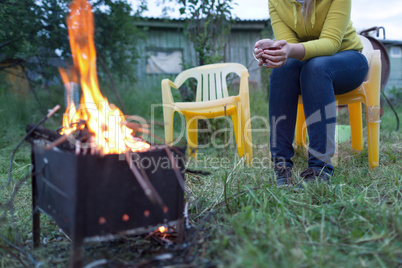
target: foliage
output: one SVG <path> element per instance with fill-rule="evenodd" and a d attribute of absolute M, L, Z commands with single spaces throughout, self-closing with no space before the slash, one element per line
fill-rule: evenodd
<path fill-rule="evenodd" d="M 185 27 L 188 37 L 194 45 L 197 56 L 196 66 L 207 64 L 220 62 L 224 60 L 224 56 L 225 42 L 229 35 L 233 18 L 231 12 L 233 1 L 231 0 L 178 0 L 180 6 L 180 13 L 187 17 Z"/>
<path fill-rule="evenodd" d="M 0 45 L 1 57 L 4 59 L 12 59 L 23 58 L 28 54 L 33 55 L 36 51 L 35 43 L 37 42 L 37 34 L 42 27 L 40 17 L 40 10 L 33 0 L 8 0 L 6 1 L 0 1 Z"/>
<path fill-rule="evenodd" d="M 97 49 L 97 55 L 104 60 L 111 73 L 116 74 L 120 80 L 127 78 L 133 79 L 134 78 L 136 62 L 140 56 L 137 49 L 137 46 L 145 37 L 142 31 L 135 26 L 134 21 L 140 19 L 141 12 L 145 9 L 145 5 L 143 3 L 136 12 L 132 14 L 134 12 L 126 0 L 114 1 L 108 0 L 104 0 L 103 3 L 109 7 L 108 11 L 104 12 L 102 7 L 95 10 L 96 37 Z"/>
<path fill-rule="evenodd" d="M 384 93 L 388 96 L 391 101 L 393 105 L 397 106 L 401 106 L 402 96 L 402 88 L 398 88 L 394 86 L 392 88 L 388 90 L 384 90 Z"/>
<path fill-rule="evenodd" d="M 2 0 L 0 4 L 0 61 L 11 61 L 20 60 L 28 71 L 33 71 L 35 76 L 42 76 L 49 79 L 57 74 L 57 65 L 66 64 L 61 61 L 71 61 L 71 53 L 69 45 L 66 20 L 69 10 L 68 5 L 70 0 L 44 0 L 40 1 L 30 0 Z M 102 56 L 108 69 L 119 74 L 121 78 L 134 79 L 133 63 L 139 57 L 135 45 L 141 41 L 141 32 L 133 25 L 133 20 L 137 19 L 141 13 L 145 9 L 145 5 L 140 5 L 135 13 L 126 0 L 92 0 L 92 4 L 95 17 L 95 41 L 98 47 L 98 53 Z"/>

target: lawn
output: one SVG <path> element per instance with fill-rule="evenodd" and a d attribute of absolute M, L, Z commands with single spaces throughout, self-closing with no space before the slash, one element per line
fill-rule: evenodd
<path fill-rule="evenodd" d="M 256 161 L 252 167 L 248 167 L 243 160 L 238 158 L 233 144 L 217 149 L 210 146 L 200 150 L 198 160 L 189 162 L 189 169 L 210 172 L 210 175 L 187 173 L 186 178 L 189 224 L 185 243 L 180 243 L 173 238 L 167 243 L 148 235 L 128 236 L 109 242 L 86 243 L 84 247 L 84 263 L 91 267 L 97 267 L 95 260 L 102 267 L 335 267 L 402 267 L 402 213 L 401 209 L 402 187 L 402 133 L 396 130 L 396 118 L 386 104 L 381 127 L 380 167 L 369 171 L 367 143 L 362 152 L 357 153 L 350 150 L 350 141 L 337 145 L 336 171 L 331 186 L 312 185 L 302 191 L 296 191 L 294 187 L 277 188 L 274 183 L 267 144 L 269 135 L 264 119 L 267 115 L 267 97 L 263 91 L 251 92 L 252 115 L 261 118 L 253 122 L 253 127 L 262 130 L 252 134 L 257 147 L 253 150 Z M 30 176 L 30 148 L 27 142 L 17 150 L 12 163 L 12 181 L 7 185 L 11 154 L 25 134 L 25 127 L 28 123 L 39 122 L 49 108 L 63 100 L 62 90 L 48 89 L 40 94 L 37 102 L 33 97 L 21 99 L 6 91 L 1 91 L 0 106 L 0 145 L 2 150 L 0 165 L 0 267 L 33 267 L 35 263 L 42 267 L 67 267 L 70 241 L 48 217 L 42 215 L 42 248 L 32 249 Z M 159 89 L 155 89 L 153 94 L 146 92 L 131 95 L 125 99 L 130 114 L 139 114 L 149 119 L 152 114 L 147 108 L 152 104 L 160 102 Z M 306 152 L 298 149 L 295 158 L 295 180 L 299 179 L 297 174 L 306 167 Z M 61 125 L 61 111 L 46 122 L 46 128 L 55 129 Z M 229 142 L 231 133 L 221 136 L 222 145 Z M 156 135 L 163 136 L 162 127 L 156 126 Z M 339 122 L 347 122 L 344 114 L 339 114 Z M 159 110 L 156 116 L 157 121 L 163 120 Z M 401 115 L 402 107 L 398 106 L 397 111 Z"/>

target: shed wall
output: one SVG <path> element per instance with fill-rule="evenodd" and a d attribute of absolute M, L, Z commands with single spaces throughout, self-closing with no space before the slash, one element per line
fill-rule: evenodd
<path fill-rule="evenodd" d="M 388 81 L 385 87 L 386 90 L 391 89 L 394 87 L 398 88 L 402 88 L 402 57 L 392 57 L 391 53 L 389 52 L 390 48 L 388 48 L 388 54 L 390 57 L 390 73 Z"/>
<path fill-rule="evenodd" d="M 196 54 L 191 42 L 185 36 L 183 32 L 183 23 L 172 23 L 177 27 L 168 27 L 170 22 L 166 20 L 164 28 L 159 24 L 154 27 L 148 25 L 147 37 L 145 42 L 138 48 L 142 56 L 139 61 L 137 71 L 138 81 L 136 87 L 142 90 L 160 88 L 161 80 L 165 78 L 169 78 L 173 80 L 177 74 L 151 74 L 146 72 L 147 57 L 146 55 L 148 50 L 155 49 L 167 50 L 172 49 L 181 49 L 183 57 L 183 62 L 188 65 L 194 66 Z M 242 29 L 233 29 L 226 43 L 224 62 L 232 62 L 241 63 L 249 69 L 250 77 L 250 86 L 259 88 L 261 81 L 261 69 L 252 56 L 252 49 L 256 41 L 262 38 L 263 23 L 261 22 L 259 27 L 252 26 L 248 28 L 247 25 L 242 25 Z M 264 24 L 269 25 L 266 21 Z"/>

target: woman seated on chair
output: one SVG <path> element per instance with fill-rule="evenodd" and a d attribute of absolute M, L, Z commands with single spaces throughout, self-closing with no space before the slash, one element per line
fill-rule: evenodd
<path fill-rule="evenodd" d="M 355 89 L 363 82 L 368 70 L 368 63 L 362 52 L 363 46 L 350 20 L 351 6 L 351 0 L 269 0 L 269 11 L 274 34 L 277 40 L 271 44 L 272 40 L 266 39 L 257 41 L 254 50 L 260 66 L 273 69 L 270 80 L 269 103 L 270 133 L 270 150 L 278 185 L 285 185 L 289 183 L 292 172 L 293 163 L 291 159 L 294 155 L 293 143 L 299 94 L 302 98 L 309 137 L 309 149 L 308 168 L 300 174 L 304 182 L 320 182 L 329 183 L 334 171 L 331 159 L 335 151 L 335 134 L 336 114 L 335 95 L 346 93 Z M 269 45 L 271 49 L 264 49 Z"/>

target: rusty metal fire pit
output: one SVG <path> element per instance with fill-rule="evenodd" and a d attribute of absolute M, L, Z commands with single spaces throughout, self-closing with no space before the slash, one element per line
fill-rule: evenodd
<path fill-rule="evenodd" d="M 136 166 L 144 172 L 155 189 L 159 193 L 164 205 L 155 204 L 148 199 L 123 156 L 115 154 L 102 156 L 90 155 L 77 155 L 72 152 L 64 151 L 57 148 L 46 150 L 39 140 L 32 140 L 32 161 L 34 168 L 32 180 L 33 224 L 33 239 L 35 248 L 40 245 L 40 212 L 44 213 L 53 219 L 56 224 L 72 239 L 70 263 L 74 267 L 82 266 L 82 244 L 87 241 L 96 241 L 109 240 L 121 235 L 145 233 L 157 229 L 160 225 L 171 226 L 181 223 L 183 218 L 184 200 L 184 192 L 180 180 L 177 176 L 177 170 L 183 175 L 185 163 L 183 155 L 184 149 L 178 150 L 171 150 L 171 156 L 163 146 L 153 146 L 147 151 L 136 153 L 130 155 Z M 179 169 L 173 169 L 171 159 L 172 154 Z"/>

